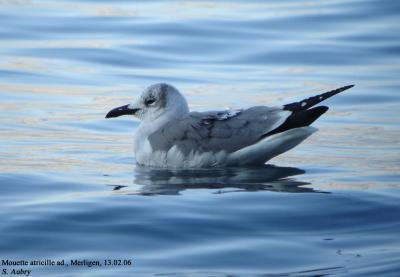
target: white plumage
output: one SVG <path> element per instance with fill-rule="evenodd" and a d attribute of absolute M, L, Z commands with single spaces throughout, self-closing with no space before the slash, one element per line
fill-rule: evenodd
<path fill-rule="evenodd" d="M 136 102 L 111 110 L 106 117 L 115 117 L 131 113 L 141 120 L 134 139 L 136 161 L 140 165 L 165 168 L 195 168 L 229 166 L 260 165 L 274 157 L 291 149 L 315 132 L 318 129 L 308 126 L 329 108 L 322 106 L 310 108 L 329 97 L 351 87 L 345 87 L 280 107 L 274 107 L 258 106 L 240 110 L 213 111 L 201 113 L 197 112 L 189 112 L 187 101 L 177 89 L 167 84 L 156 84 L 147 88 Z"/>

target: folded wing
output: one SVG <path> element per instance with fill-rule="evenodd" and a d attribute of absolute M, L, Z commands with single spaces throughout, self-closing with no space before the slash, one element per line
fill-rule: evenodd
<path fill-rule="evenodd" d="M 192 151 L 209 152 L 216 152 L 223 151 L 231 153 L 254 144 L 267 137 L 293 129 L 308 126 L 329 109 L 325 106 L 315 106 L 326 99 L 354 86 L 350 85 L 308 98 L 301 101 L 288 104 L 280 108 L 278 107 L 255 106 L 244 110 L 235 110 L 204 112 L 205 113 L 193 112 L 182 119 L 167 123 L 165 126 L 149 136 L 149 141 L 154 151 L 160 150 L 167 151 L 173 147 L 176 147 L 185 155 Z"/>
<path fill-rule="evenodd" d="M 291 115 L 291 111 L 285 111 L 280 108 L 261 106 L 257 106 L 244 110 L 234 110 L 206 112 L 205 113 L 193 112 L 186 117 L 174 122 L 167 123 L 165 126 L 149 136 L 149 141 L 154 151 L 160 150 L 164 151 L 170 149 L 175 146 L 185 155 L 194 150 L 202 152 L 216 152 L 223 151 L 231 153 L 255 143 L 261 139 L 266 134 L 280 126 Z"/>

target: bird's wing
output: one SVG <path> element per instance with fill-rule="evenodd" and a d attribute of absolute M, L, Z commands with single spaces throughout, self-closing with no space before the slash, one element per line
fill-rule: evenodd
<path fill-rule="evenodd" d="M 291 129 L 308 126 L 329 109 L 324 106 L 312 107 L 324 100 L 354 86 L 350 85 L 302 100 L 303 101 L 287 104 L 280 108 L 276 107 L 257 106 L 244 110 L 238 110 L 216 111 L 201 113 L 197 112 L 193 112 L 184 118 L 169 122 L 163 127 L 152 134 L 148 138 L 153 150 L 167 151 L 175 146 L 185 154 L 189 153 L 194 150 L 202 152 L 214 152 L 223 151 L 231 153 L 255 143 L 268 136 L 287 131 Z"/>
<path fill-rule="evenodd" d="M 186 155 L 194 150 L 202 152 L 215 152 L 224 151 L 230 153 L 234 152 L 240 149 L 253 144 L 263 138 L 263 136 L 281 125 L 291 115 L 291 111 L 285 111 L 280 108 L 274 107 L 257 106 L 244 110 L 237 110 L 217 111 L 201 113 L 197 112 L 192 112 L 185 118 L 169 122 L 162 128 L 151 134 L 148 138 L 153 150 L 167 151 L 175 146 Z"/>

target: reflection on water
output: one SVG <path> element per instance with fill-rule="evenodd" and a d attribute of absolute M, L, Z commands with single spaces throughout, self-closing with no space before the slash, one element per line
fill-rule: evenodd
<path fill-rule="evenodd" d="M 80 268 L 64 275 L 107 276 L 393 276 L 399 276 L 400 190 L 400 63 L 399 0 L 337 0 L 333 1 L 301 0 L 170 1 L 82 0 L 0 0 L 0 195 L 1 199 L 0 256 L 20 258 L 133 258 L 136 267 L 96 271 Z M 169 82 L 181 90 L 194 110 L 211 110 L 262 105 L 280 105 L 347 84 L 356 84 L 355 88 L 326 102 L 331 109 L 313 125 L 320 130 L 298 147 L 271 161 L 275 166 L 182 171 L 135 168 L 132 136 L 139 123 L 128 118 L 106 121 L 103 115 L 110 109 L 131 101 L 147 86 L 156 82 Z M 38 269 L 31 276 L 55 276 L 44 269 Z"/>
<path fill-rule="evenodd" d="M 186 190 L 201 189 L 208 189 L 217 190 L 213 193 L 221 193 L 247 191 L 263 191 L 286 192 L 316 192 L 312 187 L 304 187 L 310 183 L 296 181 L 295 179 L 287 178 L 289 177 L 305 173 L 302 169 L 286 167 L 279 167 L 271 165 L 266 165 L 259 167 L 238 167 L 209 169 L 187 170 L 176 170 L 154 169 L 142 167 L 136 167 L 134 177 L 134 184 L 141 186 L 137 192 L 128 188 L 118 187 L 121 192 L 127 194 L 131 194 L 154 195 L 158 194 L 167 195 L 174 195 Z"/>

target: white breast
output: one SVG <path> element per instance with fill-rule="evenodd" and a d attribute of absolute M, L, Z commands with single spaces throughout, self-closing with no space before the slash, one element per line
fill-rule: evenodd
<path fill-rule="evenodd" d="M 166 151 L 154 151 L 152 148 L 150 143 L 146 137 L 141 139 L 135 138 L 135 152 L 136 162 L 141 165 L 154 167 L 167 168 L 192 168 L 211 167 L 220 166 L 225 164 L 228 156 L 226 152 L 222 151 L 217 153 L 207 152 L 192 152 L 185 156 L 176 146 L 174 146 Z"/>
<path fill-rule="evenodd" d="M 180 151 L 178 147 L 174 146 L 169 149 L 165 149 L 165 151 L 154 151 L 148 139 L 148 138 L 152 133 L 160 128 L 165 122 L 160 120 L 158 121 L 154 121 L 150 124 L 143 122 L 139 126 L 137 130 L 136 130 L 134 142 L 136 162 L 141 165 L 154 167 L 171 168 L 191 168 L 212 167 L 224 165 L 227 161 L 228 155 L 224 150 L 216 153 L 210 152 L 200 152 L 195 149 L 187 155 L 185 155 Z"/>

